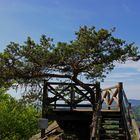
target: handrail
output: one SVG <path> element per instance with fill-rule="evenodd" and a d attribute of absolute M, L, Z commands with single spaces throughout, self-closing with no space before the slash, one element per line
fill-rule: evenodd
<path fill-rule="evenodd" d="M 140 140 L 140 134 L 137 124 L 136 126 L 136 122 L 133 116 L 131 105 L 128 100 L 124 90 L 123 87 L 123 83 L 118 83 L 118 85 L 107 88 L 100 90 L 102 91 L 102 95 L 101 104 L 102 104 L 108 107 L 108 110 L 113 109 L 113 105 L 116 105 L 113 103 L 117 103 L 117 106 L 116 107 L 121 111 L 125 127 L 126 131 L 127 134 L 126 134 L 129 140 L 134 140 L 134 133 L 136 136 L 135 140 Z"/>
<path fill-rule="evenodd" d="M 102 89 L 101 91 L 104 91 L 112 89 L 118 88 L 118 85 L 117 85 L 107 88 Z"/>
<path fill-rule="evenodd" d="M 128 101 L 125 93 L 123 89 L 122 88 L 122 93 L 120 93 L 124 96 L 123 97 L 121 108 L 121 112 L 123 117 L 125 128 L 127 133 L 127 137 L 131 140 L 133 139 L 132 132 L 132 124 L 130 115 L 129 110 L 130 109 L 129 106 L 130 108 L 129 103 Z"/>
<path fill-rule="evenodd" d="M 134 135 L 136 135 L 135 138 L 136 140 L 140 140 L 140 134 L 137 124 L 136 126 L 136 122 L 134 118 L 133 112 L 131 106 L 131 105 L 128 100 L 127 98 L 124 90 L 122 90 L 123 98 L 122 107 L 122 111 L 126 127 L 127 127 L 128 136 L 129 136 L 131 140 L 135 139 L 134 138 Z"/>

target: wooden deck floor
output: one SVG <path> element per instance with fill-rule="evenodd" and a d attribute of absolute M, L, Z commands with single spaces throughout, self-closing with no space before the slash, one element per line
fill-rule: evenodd
<path fill-rule="evenodd" d="M 92 108 L 78 108 L 76 109 L 71 110 L 73 111 L 74 113 L 74 111 L 81 112 L 92 112 L 93 111 Z M 118 111 L 119 113 L 120 109 L 116 109 L 118 108 L 114 109 L 109 109 L 111 110 L 105 109 L 101 109 L 102 112 L 117 112 Z M 66 109 L 62 108 L 64 109 L 58 108 L 60 109 L 56 109 L 52 110 L 57 112 L 58 110 L 58 112 L 61 111 L 59 112 L 63 111 L 61 112 L 66 111 L 66 112 L 69 111 L 67 112 L 71 111 L 70 109 Z"/>

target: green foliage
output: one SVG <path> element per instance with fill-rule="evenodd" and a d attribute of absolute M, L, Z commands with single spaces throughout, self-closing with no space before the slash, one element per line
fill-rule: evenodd
<path fill-rule="evenodd" d="M 121 39 L 115 38 L 112 34 L 114 30 L 109 31 L 105 29 L 101 29 L 97 31 L 96 31 L 94 27 L 90 28 L 89 28 L 85 26 L 80 28 L 79 32 L 76 32 L 76 39 L 74 40 L 70 43 L 58 43 L 58 46 L 54 49 L 56 61 L 58 65 L 58 66 L 55 67 L 57 68 L 63 72 L 67 73 L 71 72 L 71 76 L 72 75 L 76 77 L 80 74 L 83 73 L 87 78 L 96 79 L 96 78 L 100 79 L 104 78 L 106 74 L 112 70 L 115 66 L 115 62 L 120 62 L 122 63 L 130 59 L 135 60 L 137 57 L 138 52 L 138 48 L 134 46 L 134 43 L 127 44 L 125 41 Z"/>
<path fill-rule="evenodd" d="M 133 106 L 134 115 L 137 122 L 140 127 L 140 106 L 135 106 L 134 108 Z"/>
<path fill-rule="evenodd" d="M 11 42 L 4 51 L 3 53 L 0 53 L 0 80 L 1 86 L 10 87 L 14 82 L 21 84 L 28 85 L 28 83 L 31 88 L 40 83 L 44 80 L 54 77 L 63 77 L 67 78 L 80 85 L 89 92 L 92 93 L 93 91 L 81 81 L 77 78 L 82 75 L 83 77 L 82 79 L 86 78 L 94 81 L 99 80 L 103 80 L 110 71 L 114 69 L 116 62 L 124 63 L 128 60 L 135 60 L 133 61 L 139 60 L 140 56 L 139 55 L 138 48 L 132 43 L 128 43 L 124 40 L 117 38 L 113 36 L 114 29 L 110 30 L 102 29 L 96 30 L 96 27 L 91 27 L 83 26 L 85 27 L 80 27 L 79 31 L 75 33 L 75 40 L 68 43 L 64 42 L 58 42 L 56 46 L 53 43 L 53 39 L 45 37 L 45 35 L 41 36 L 39 43 L 35 43 L 29 36 L 22 46 L 17 43 Z M 32 93 L 35 91 L 31 91 Z"/>
<path fill-rule="evenodd" d="M 55 74 L 57 70 L 60 74 L 67 74 L 71 77 L 72 76 L 76 77 L 82 73 L 88 78 L 92 78 L 93 80 L 96 78 L 104 78 L 106 74 L 114 68 L 114 62 L 124 62 L 128 60 L 135 60 L 139 59 L 138 56 L 138 48 L 132 43 L 127 43 L 123 40 L 113 36 L 114 28 L 110 31 L 103 29 L 96 31 L 95 27 L 91 27 L 83 26 L 85 27 L 80 27 L 79 31 L 75 33 L 76 39 L 70 42 L 71 43 L 59 42 L 56 47 L 52 42 L 54 39 L 48 38 L 44 35 L 41 38 L 39 44 L 35 43 L 29 36 L 24 45 L 20 45 L 16 43 L 12 42 L 8 45 L 4 52 L 0 54 L 0 72 L 3 74 L 0 76 L 0 80 L 3 80 L 9 83 L 14 80 L 23 83 L 27 80 L 30 84 L 32 82 L 31 78 L 36 78 L 41 79 L 44 77 L 52 77 L 51 73 Z"/>
<path fill-rule="evenodd" d="M 4 93 L 3 90 L 0 90 L 0 139 L 3 140 L 28 140 L 32 135 L 37 133 L 38 130 L 37 125 L 37 118 L 39 117 L 39 113 L 36 110 L 36 109 L 31 106 L 26 106 L 23 104 L 17 101 L 8 94 Z"/>

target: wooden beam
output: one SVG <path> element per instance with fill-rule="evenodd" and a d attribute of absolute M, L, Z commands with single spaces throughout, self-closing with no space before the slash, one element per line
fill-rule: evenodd
<path fill-rule="evenodd" d="M 102 89 L 102 91 L 106 91 L 112 89 L 118 88 L 118 85 L 114 86 L 108 88 Z"/>
<path fill-rule="evenodd" d="M 70 103 L 67 99 L 63 98 L 65 97 L 63 96 L 55 90 L 52 86 L 48 85 L 48 87 L 56 93 L 55 95 L 64 100 L 64 101 L 70 105 Z"/>
<path fill-rule="evenodd" d="M 75 83 L 70 83 L 60 82 L 62 83 L 58 82 L 49 82 L 46 84 L 53 85 L 76 85 L 80 87 L 81 87 L 81 86 Z M 96 86 L 96 84 L 91 84 L 85 83 L 85 85 L 90 86 Z"/>
<path fill-rule="evenodd" d="M 79 88 L 74 85 L 74 88 L 80 93 L 77 93 L 84 97 L 89 101 L 91 102 L 90 98 L 87 96 L 88 92 L 86 94 L 84 93 L 79 89 L 77 89 Z"/>
<path fill-rule="evenodd" d="M 123 83 L 121 82 L 119 83 L 118 84 L 118 89 L 119 97 L 118 95 L 119 99 L 119 106 L 122 106 L 123 96 Z M 120 107 L 120 109 L 121 109 L 121 108 Z"/>
<path fill-rule="evenodd" d="M 80 108 L 85 107 L 91 107 L 91 104 L 77 104 L 76 107 L 82 107 Z M 71 107 L 67 104 L 56 104 L 56 108 L 57 107 L 62 107 L 66 108 L 67 107 Z M 50 104 L 50 106 L 55 106 L 54 104 Z"/>
<path fill-rule="evenodd" d="M 46 116 L 48 108 L 47 101 L 48 96 L 48 92 L 46 91 L 48 91 L 48 87 L 46 83 L 48 81 L 44 81 L 43 92 L 43 96 L 42 109 L 42 118 L 46 118 L 48 116 Z M 41 138 L 44 138 L 45 136 L 45 129 L 41 129 Z"/>
<path fill-rule="evenodd" d="M 114 94 L 112 95 L 112 97 L 109 103 L 109 105 L 111 105 L 114 99 L 114 97 L 116 97 L 118 93 L 118 89 L 115 90 Z M 119 99 L 118 99 L 119 100 Z M 119 102 L 119 101 L 118 102 Z"/>

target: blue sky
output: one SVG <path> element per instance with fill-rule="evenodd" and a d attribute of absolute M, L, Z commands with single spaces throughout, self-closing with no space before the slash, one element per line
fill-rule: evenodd
<path fill-rule="evenodd" d="M 116 27 L 116 32 L 114 35 L 121 38 L 126 40 L 129 42 L 134 41 L 138 47 L 140 44 L 140 1 L 138 0 L 77 0 L 0 0 L 0 51 L 2 51 L 6 46 L 11 41 L 22 43 L 26 40 L 27 36 L 31 36 L 37 43 L 41 35 L 45 34 L 50 37 L 54 38 L 54 42 L 61 41 L 69 41 L 74 39 L 74 32 L 78 30 L 80 26 L 85 25 L 90 26 L 94 26 L 98 29 L 103 28 L 111 29 L 112 27 Z M 124 82 L 124 87 L 126 91 L 129 98 L 140 99 L 140 62 L 135 63 L 133 62 L 129 62 L 124 65 L 118 65 L 112 73 L 108 75 L 108 77 L 102 85 L 104 86 L 113 85 L 118 82 Z"/>

